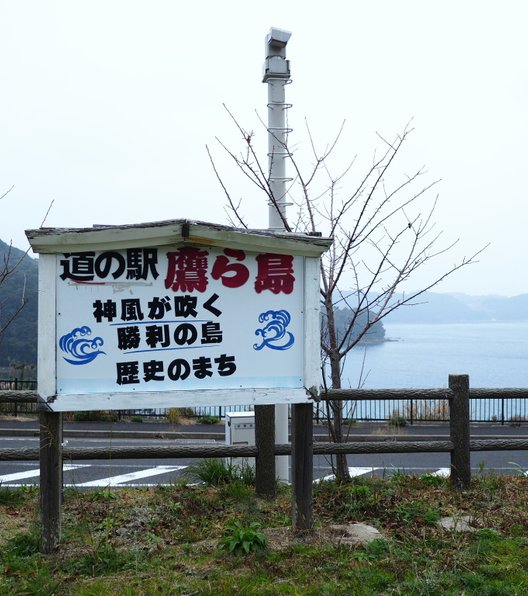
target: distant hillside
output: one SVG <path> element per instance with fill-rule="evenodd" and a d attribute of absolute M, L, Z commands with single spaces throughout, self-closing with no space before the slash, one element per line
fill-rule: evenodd
<path fill-rule="evenodd" d="M 334 312 L 338 341 L 342 340 L 354 316 L 354 311 L 346 308 L 336 308 Z M 370 328 L 360 341 L 361 345 L 366 343 L 373 344 L 382 343 L 385 339 L 385 330 L 382 321 L 378 321 Z M 358 316 L 352 329 L 349 337 L 347 343 L 353 343 L 364 329 L 368 327 L 369 313 L 365 312 L 361 312 Z M 323 315 L 321 319 L 322 323 L 322 333 L 325 334 L 326 330 L 326 317 Z"/>
<path fill-rule="evenodd" d="M 462 294 L 455 294 L 454 296 L 474 312 L 487 320 L 508 321 L 516 321 L 528 319 L 528 294 L 524 294 L 516 296 L 510 298 L 496 295 L 484 296 L 470 296 Z"/>
<path fill-rule="evenodd" d="M 406 305 L 397 309 L 385 319 L 385 323 L 462 323 L 499 321 L 500 322 L 511 322 L 528 320 L 528 294 L 524 294 L 510 298 L 501 296 L 471 296 L 463 294 L 444 294 L 428 292 L 416 299 L 412 305 Z"/>
<path fill-rule="evenodd" d="M 0 336 L 0 366 L 4 367 L 16 363 L 32 364 L 36 365 L 37 357 L 37 302 L 38 262 L 28 256 L 21 250 L 9 246 L 0 240 L 0 329 L 8 322 L 21 304 L 23 293 L 26 299 L 26 304 L 14 320 Z M 3 280 L 2 275 L 5 270 L 6 264 L 10 269 L 16 265 L 16 269 Z"/>

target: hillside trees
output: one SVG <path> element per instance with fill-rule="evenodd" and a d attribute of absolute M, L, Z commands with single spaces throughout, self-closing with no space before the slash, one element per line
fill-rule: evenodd
<path fill-rule="evenodd" d="M 228 110 L 229 115 L 241 137 L 242 149 L 235 151 L 217 139 L 222 149 L 235 167 L 281 215 L 286 231 L 334 237 L 333 245 L 321 260 L 321 290 L 322 329 L 321 340 L 322 368 L 322 385 L 337 389 L 342 388 L 343 364 L 353 348 L 367 337 L 370 331 L 395 309 L 412 304 L 421 295 L 458 270 L 476 262 L 480 251 L 443 268 L 440 274 L 428 266 L 450 252 L 458 241 L 443 243 L 442 234 L 435 229 L 434 216 L 437 203 L 436 180 L 428 181 L 423 166 L 409 173 L 401 172 L 399 160 L 413 130 L 408 125 L 392 141 L 378 135 L 381 149 L 364 170 L 358 169 L 355 157 L 340 167 L 335 155 L 342 145 L 343 126 L 330 144 L 319 151 L 307 124 L 307 144 L 311 155 L 309 159 L 299 157 L 302 142 L 294 148 L 288 141 L 282 145 L 293 173 L 285 198 L 292 207 L 288 219 L 279 203 L 282 198 L 274 196 L 266 170 L 255 146 L 255 134 L 243 128 Z M 247 227 L 243 213 L 244 201 L 235 201 L 208 147 L 209 157 L 227 200 L 227 210 L 234 225 Z M 341 442 L 344 438 L 342 402 L 327 402 L 330 433 L 334 441 Z M 429 280 L 417 290 L 406 294 L 402 292 L 421 269 L 430 271 Z M 333 462 L 334 471 L 339 480 L 349 477 L 345 456 L 337 456 Z M 336 317 L 341 317 L 340 308 L 349 312 L 344 328 L 339 333 Z"/>
<path fill-rule="evenodd" d="M 24 252 L 0 240 L 0 366 L 17 365 L 21 363 L 32 365 L 36 364 L 37 334 L 37 264 Z M 1 200 L 9 193 L 10 189 L 0 197 Z"/>

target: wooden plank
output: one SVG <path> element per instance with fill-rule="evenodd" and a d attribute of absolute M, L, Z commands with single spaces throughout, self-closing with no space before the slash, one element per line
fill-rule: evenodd
<path fill-rule="evenodd" d="M 208 246 L 227 246 L 249 251 L 316 256 L 327 250 L 333 239 L 299 234 L 257 229 L 244 229 L 198 221 L 181 219 L 118 226 L 104 225 L 87 228 L 41 228 L 27 231 L 28 238 L 34 251 L 42 254 L 92 250 L 95 244 L 98 250 L 114 250 L 132 247 L 160 246 L 188 244 Z"/>
<path fill-rule="evenodd" d="M 450 435 L 453 446 L 451 453 L 451 484 L 458 489 L 465 489 L 469 487 L 471 479 L 470 452 L 469 402 L 469 375 L 449 375 L 449 386 L 453 393 L 453 398 L 450 402 Z"/>
<path fill-rule="evenodd" d="M 40 542 L 41 552 L 48 554 L 55 551 L 59 545 L 61 533 L 62 476 L 62 415 L 56 413 L 40 412 L 40 508 L 41 538 Z"/>
<path fill-rule="evenodd" d="M 319 267 L 320 263 L 319 259 L 309 258 L 304 258 L 304 377 L 304 386 L 310 389 L 313 394 L 318 397 L 318 388 L 321 383 L 320 312 L 320 292 L 319 283 L 320 269 Z"/>
<path fill-rule="evenodd" d="M 56 412 L 117 409 L 124 410 L 143 408 L 189 407 L 224 405 L 267 405 L 277 403 L 306 403 L 309 399 L 309 395 L 304 388 L 282 388 L 260 389 L 243 388 L 245 389 L 190 390 L 170 391 L 122 393 L 118 392 L 83 394 L 60 394 L 47 403 Z"/>
<path fill-rule="evenodd" d="M 345 400 L 362 400 L 366 401 L 379 400 L 409 400 L 452 399 L 454 393 L 449 389 L 388 389 L 374 390 L 344 389 L 342 390 L 329 390 L 319 396 L 323 402 L 327 399 Z M 528 399 L 528 389 L 522 388 L 469 388 L 469 399 Z M 30 390 L 0 390 L 0 403 L 31 403 L 38 401 L 38 392 Z M 273 392 L 278 391 L 286 393 L 292 391 L 298 393 L 303 401 L 310 398 L 303 389 L 290 389 L 276 390 L 261 390 L 266 392 L 265 401 L 273 396 Z M 88 398 L 88 394 L 84 396 L 67 396 L 78 400 Z M 253 403 L 257 402 L 258 395 L 252 394 Z M 101 399 L 108 401 L 108 396 L 102 394 Z M 230 394 L 236 394 L 236 390 L 230 390 Z M 93 399 L 94 394 L 89 394 L 89 399 Z M 206 398 L 211 402 L 211 395 Z M 247 393 L 247 389 L 242 390 Z M 287 403 L 295 403 L 291 401 Z"/>
<path fill-rule="evenodd" d="M 312 529 L 313 524 L 313 404 L 297 404 L 292 407 L 292 526 L 294 530 L 302 531 Z"/>
<path fill-rule="evenodd" d="M 275 407 L 272 405 L 260 405 L 255 407 L 255 436 L 258 453 L 256 460 L 256 483 L 255 488 L 257 496 L 262 498 L 273 499 L 276 497 L 276 476 L 275 453 Z"/>
<path fill-rule="evenodd" d="M 44 399 L 56 394 L 56 323 L 55 319 L 56 303 L 56 275 L 57 263 L 55 255 L 43 255 L 39 257 L 38 328 L 38 393 Z"/>

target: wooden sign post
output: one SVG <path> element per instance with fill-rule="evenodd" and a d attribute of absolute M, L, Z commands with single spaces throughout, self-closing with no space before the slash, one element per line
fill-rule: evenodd
<path fill-rule="evenodd" d="M 330 246 L 332 240 L 300 234 L 235 228 L 185 220 L 122 226 L 98 226 L 93 228 L 28 230 L 27 235 L 33 250 L 39 254 L 39 340 L 38 387 L 40 401 L 43 454 L 41 487 L 44 493 L 60 482 L 59 464 L 58 419 L 52 415 L 68 411 L 189 407 L 201 405 L 238 405 L 308 404 L 319 383 L 319 270 L 321 254 Z M 43 526 L 49 534 L 42 540 L 46 550 L 52 549 L 60 536 L 60 518 L 56 512 L 56 498 L 41 496 Z M 257 433 L 262 446 L 261 463 L 267 459 L 261 433 Z"/>

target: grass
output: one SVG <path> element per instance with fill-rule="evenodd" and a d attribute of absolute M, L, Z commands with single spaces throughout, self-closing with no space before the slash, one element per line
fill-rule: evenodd
<path fill-rule="evenodd" d="M 67 490 L 64 503 L 63 541 L 57 554 L 45 556 L 38 552 L 37 512 L 39 494 L 34 490 L 10 489 L 11 496 L 0 499 L 0 594 L 146 595 L 151 594 L 382 594 L 441 595 L 446 594 L 511 595 L 528 593 L 528 477 L 517 474 L 509 477 L 485 476 L 474 479 L 469 490 L 460 493 L 451 489 L 447 480 L 429 475 L 415 477 L 401 473 L 381 479 L 363 476 L 343 485 L 328 480 L 314 486 L 314 519 L 318 528 L 355 522 L 371 524 L 382 532 L 382 537 L 365 546 L 350 547 L 324 537 L 291 536 L 290 525 L 291 494 L 289 487 L 279 487 L 276 501 L 255 499 L 252 487 L 237 479 L 212 486 L 205 484 L 89 492 Z M 441 529 L 436 522 L 443 516 L 471 516 L 474 532 L 458 533 Z"/>
<path fill-rule="evenodd" d="M 192 479 L 201 481 L 210 486 L 215 486 L 228 484 L 232 485 L 237 483 L 245 485 L 250 485 L 254 484 L 255 478 L 255 473 L 254 468 L 247 464 L 237 465 L 220 458 L 209 458 L 198 461 L 189 468 L 188 475 Z"/>

